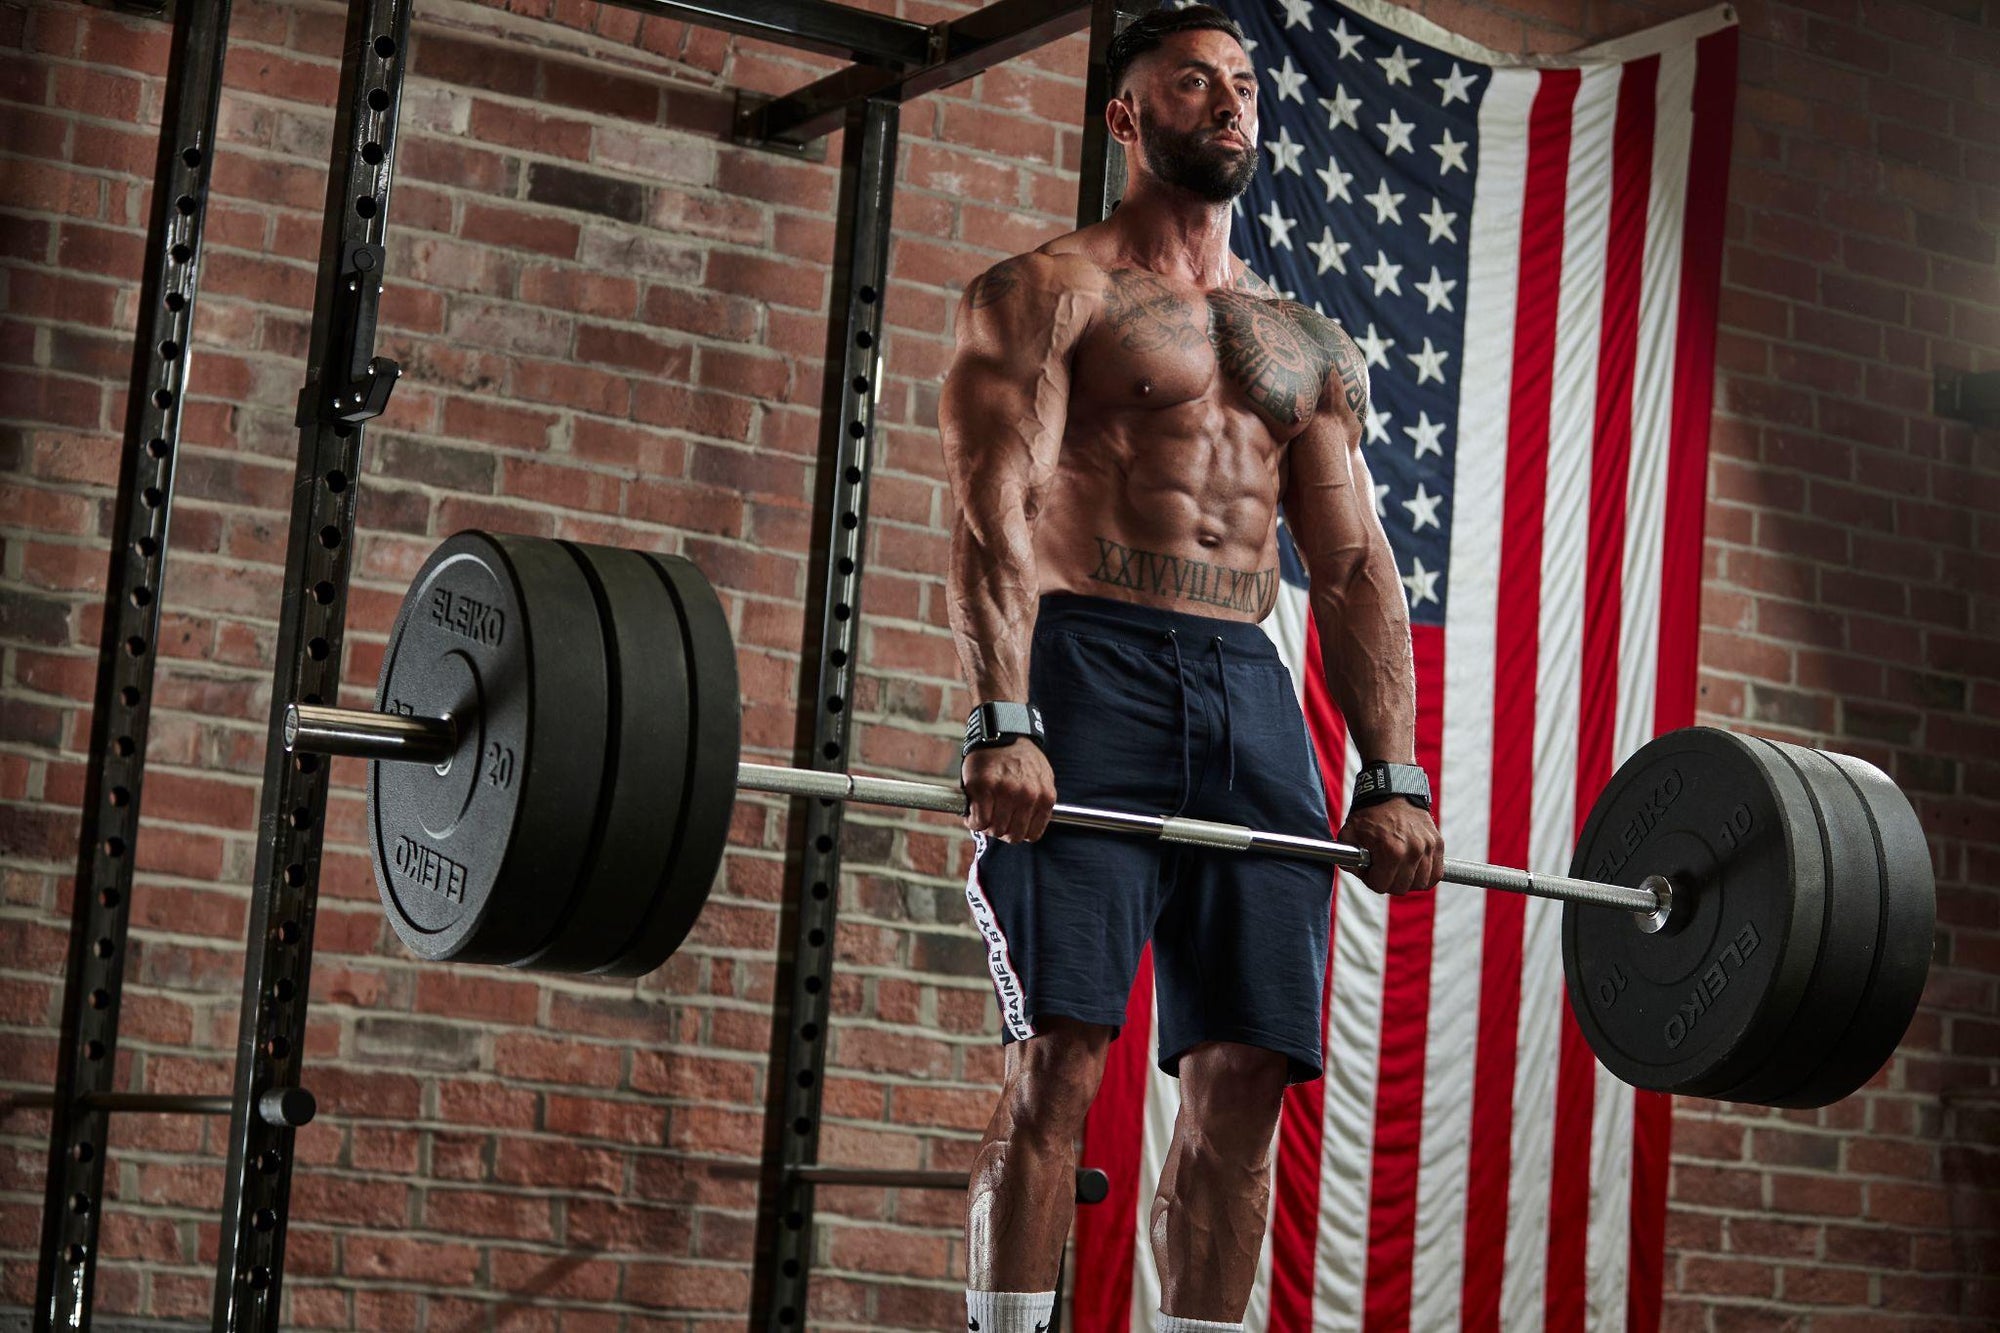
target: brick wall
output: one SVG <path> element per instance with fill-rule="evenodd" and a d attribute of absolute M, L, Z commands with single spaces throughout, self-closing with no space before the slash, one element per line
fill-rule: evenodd
<path fill-rule="evenodd" d="M 2000 441 L 1929 414 L 1935 368 L 2000 369 L 2000 11 L 1991 0 L 1746 3 L 1704 596 L 1703 720 L 1860 752 L 1890 770 L 1920 802 L 1941 876 L 1937 969 L 1910 1041 L 1877 1085 L 1822 1113 L 1764 1113 L 1690 1101 L 1677 1107 L 1666 1310 L 1671 1329 L 1976 1327 L 1999 1317 L 2000 1114 Z M 685 552 L 721 586 L 739 639 L 749 746 L 775 758 L 791 738 L 835 170 L 728 145 L 728 88 L 790 89 L 829 63 L 578 0 L 428 0 L 419 8 L 391 221 L 385 347 L 409 372 L 370 437 L 347 660 L 348 702 L 368 699 L 393 605 L 428 547 L 474 524 Z M 748 1297 L 754 1185 L 713 1169 L 757 1155 L 784 832 L 779 804 L 739 803 L 726 876 L 689 946 L 656 975 L 624 986 L 412 965 L 383 927 L 361 845 L 360 767 L 336 764 L 306 1077 L 327 1109 L 300 1137 L 288 1263 L 289 1325 L 354 1329 L 737 1329 Z M 224 1086 L 232 1048 L 287 494 L 342 13 L 322 0 L 237 0 L 169 565 L 121 1054 L 135 1085 L 182 1091 Z M 9 1088 L 50 1082 L 103 557 L 166 48 L 164 26 L 72 0 L 0 1 L 0 688 L 0 1055 Z M 1076 38 L 905 109 L 857 720 L 860 767 L 942 774 L 962 702 L 940 601 L 945 503 L 933 426 L 953 288 L 990 261 L 1065 227 L 1074 207 L 1082 51 Z M 850 813 L 823 1158 L 879 1166 L 962 1167 L 986 1114 L 998 1063 L 980 953 L 958 902 L 964 846 L 944 820 Z M 115 1125 L 99 1309 L 205 1321 L 220 1193 L 221 1126 L 189 1118 L 126 1118 Z M 955 1196 L 824 1190 L 814 1327 L 933 1328 L 950 1324 L 962 1272 Z M 1558 50 L 1690 10 L 1694 4 L 1429 1 L 1432 18 L 1504 50 Z M 14 1109 L 0 1119 L 0 1308 L 31 1298 L 46 1118 Z"/>

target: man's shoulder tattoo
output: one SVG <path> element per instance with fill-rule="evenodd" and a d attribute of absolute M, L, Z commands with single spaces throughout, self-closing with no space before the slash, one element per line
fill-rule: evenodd
<path fill-rule="evenodd" d="M 972 309 L 986 308 L 1005 298 L 1020 285 L 1022 272 L 1027 256 L 1021 255 L 1002 261 L 974 279 L 967 289 L 967 299 Z"/>

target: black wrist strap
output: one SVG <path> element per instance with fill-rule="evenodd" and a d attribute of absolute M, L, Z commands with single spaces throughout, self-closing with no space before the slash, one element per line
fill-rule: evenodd
<path fill-rule="evenodd" d="M 1351 811 L 1400 797 L 1427 811 L 1431 809 L 1431 791 L 1427 774 L 1420 766 L 1374 761 L 1363 767 L 1357 777 L 1349 807 Z"/>
<path fill-rule="evenodd" d="M 1014 702 L 987 702 L 975 706 L 968 715 L 962 756 L 974 750 L 1008 745 L 1024 737 L 1045 748 L 1045 735 L 1040 711 L 1031 704 Z"/>

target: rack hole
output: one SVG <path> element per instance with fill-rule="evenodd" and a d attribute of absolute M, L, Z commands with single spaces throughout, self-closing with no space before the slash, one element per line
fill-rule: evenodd
<path fill-rule="evenodd" d="M 88 1141 L 79 1141 L 73 1147 L 70 1155 L 73 1160 L 80 1163 L 85 1163 L 94 1159 L 96 1152 L 94 1144 Z"/>
<path fill-rule="evenodd" d="M 268 1149 L 258 1159 L 258 1169 L 266 1174 L 275 1174 L 283 1167 L 283 1159 L 280 1153 L 275 1149 Z"/>
<path fill-rule="evenodd" d="M 369 219 L 375 217 L 377 210 L 377 202 L 373 196 L 364 195 L 356 198 L 354 205 L 357 215 L 364 219 Z"/>
<path fill-rule="evenodd" d="M 845 603 L 838 603 L 834 608 L 834 614 L 836 619 L 842 621 L 849 619 L 852 613 L 850 607 Z"/>
<path fill-rule="evenodd" d="M 160 546 L 157 538 L 150 536 L 141 536 L 134 543 L 134 551 L 142 557 L 149 559 L 157 555 Z"/>
<path fill-rule="evenodd" d="M 167 440 L 161 437 L 155 437 L 146 444 L 146 451 L 153 459 L 160 459 L 165 457 L 169 450 L 169 445 Z"/>
<path fill-rule="evenodd" d="M 829 652 L 829 663 L 837 668 L 842 667 L 847 663 L 847 655 L 844 649 L 836 648 Z"/>
<path fill-rule="evenodd" d="M 158 389 L 150 397 L 157 408 L 164 409 L 170 408 L 174 401 L 174 394 L 168 389 Z"/>
<path fill-rule="evenodd" d="M 808 943 L 814 947 L 821 947 L 825 942 L 825 930 L 818 928 L 813 928 L 808 935 Z"/>
<path fill-rule="evenodd" d="M 274 999 L 280 1002 L 287 1002 L 292 999 L 296 992 L 296 985 L 290 978 L 280 978 L 272 985 L 272 994 Z"/>
<path fill-rule="evenodd" d="M 844 710 L 844 700 L 838 696 L 833 696 L 828 698 L 826 706 L 830 712 L 838 713 Z"/>
<path fill-rule="evenodd" d="M 185 243 L 177 243 L 170 247 L 170 256 L 176 263 L 186 263 L 193 257 L 192 247 Z M 171 297 L 169 303 L 171 308 Z"/>
<path fill-rule="evenodd" d="M 304 884 L 306 877 L 306 871 L 303 864 L 295 862 L 287 865 L 283 873 L 283 878 L 288 887 L 298 887 Z"/>
<path fill-rule="evenodd" d="M 129 736 L 120 736 L 114 741 L 113 746 L 115 753 L 120 757 L 129 757 L 135 753 L 136 747 L 134 740 Z"/>
<path fill-rule="evenodd" d="M 870 348 L 873 344 L 873 336 L 868 330 L 862 330 L 857 332 L 856 337 L 856 344 L 863 348 Z"/>
<path fill-rule="evenodd" d="M 312 592 L 315 601 L 322 605 L 329 605 L 334 601 L 336 594 L 336 589 L 333 583 L 323 580 L 314 585 Z"/>
<path fill-rule="evenodd" d="M 396 52 L 396 44 L 390 36 L 384 35 L 378 37 L 374 44 L 374 49 L 377 56 L 385 60 L 392 58 Z"/>
<path fill-rule="evenodd" d="M 313 823 L 313 817 L 311 811 L 304 807 L 298 807 L 291 812 L 288 822 L 294 830 L 304 830 L 310 828 Z"/>
<path fill-rule="evenodd" d="M 73 1212 L 80 1214 L 87 1214 L 91 1211 L 92 1203 L 90 1196 L 81 1192 L 77 1192 L 72 1195 L 69 1202 Z"/>
<path fill-rule="evenodd" d="M 344 472 L 337 470 L 326 473 L 325 483 L 329 491 L 336 493 L 341 493 L 347 488 L 348 479 Z"/>
<path fill-rule="evenodd" d="M 149 605 L 152 600 L 152 593 L 149 587 L 141 585 L 133 588 L 128 596 L 134 607 L 143 608 Z"/>
<path fill-rule="evenodd" d="M 367 98 L 368 105 L 372 109 L 379 112 L 388 109 L 390 98 L 388 92 L 382 88 L 375 88 L 370 91 Z"/>
<path fill-rule="evenodd" d="M 817 900 L 825 900 L 829 895 L 829 887 L 824 881 L 814 883 L 811 890 L 813 897 Z"/>
<path fill-rule="evenodd" d="M 816 1081 L 813 1071 L 809 1070 L 800 1070 L 795 1077 L 799 1086 L 803 1088 L 811 1087 Z"/>
<path fill-rule="evenodd" d="M 808 994 L 817 995 L 823 987 L 822 979 L 816 976 L 809 976 L 804 979 L 803 988 Z"/>
<path fill-rule="evenodd" d="M 109 800 L 114 807 L 123 808 L 130 804 L 130 790 L 122 786 L 114 786 L 109 793 Z"/>
<path fill-rule="evenodd" d="M 164 299 L 164 303 L 168 310 L 178 312 L 184 309 L 187 304 L 187 297 L 182 292 L 168 292 Z"/>
<path fill-rule="evenodd" d="M 156 486 L 149 486 L 144 488 L 141 494 L 142 503 L 148 508 L 157 509 L 163 506 L 165 498 L 163 490 Z"/>
<path fill-rule="evenodd" d="M 304 774 L 310 774 L 316 772 L 319 766 L 318 756 L 304 753 L 295 755 L 293 760 L 295 771 Z"/>
<path fill-rule="evenodd" d="M 806 1135 L 811 1132 L 812 1124 L 810 1118 L 802 1116 L 795 1118 L 793 1124 L 794 1132 L 800 1135 Z"/>
<path fill-rule="evenodd" d="M 822 854 L 830 852 L 833 847 L 833 840 L 824 834 L 815 839 L 815 849 Z"/>
<path fill-rule="evenodd" d="M 318 539 L 323 547 L 330 550 L 339 548 L 343 539 L 341 531 L 337 526 L 328 525 L 323 527 L 318 534 Z"/>
<path fill-rule="evenodd" d="M 100 959 L 110 959 L 115 953 L 115 944 L 109 936 L 101 936 L 93 944 L 93 954 Z"/>
<path fill-rule="evenodd" d="M 364 144 L 362 150 L 363 160 L 370 165 L 378 165 L 384 160 L 384 151 L 379 143 L 371 141 Z"/>
<path fill-rule="evenodd" d="M 276 1225 L 276 1214 L 274 1210 L 266 1208 L 257 1210 L 252 1219 L 252 1227 L 259 1232 L 270 1232 Z"/>
<path fill-rule="evenodd" d="M 99 891 L 98 898 L 100 906 L 106 909 L 116 909 L 122 900 L 121 894 L 117 889 L 107 887 Z"/>
<path fill-rule="evenodd" d="M 127 707 L 136 707 L 141 700 L 141 693 L 137 687 L 132 685 L 127 685 L 121 688 L 119 697 L 122 704 Z"/>
<path fill-rule="evenodd" d="M 109 1007 L 110 1001 L 110 993 L 103 988 L 96 988 L 91 991 L 89 999 L 90 1006 L 95 1010 L 103 1010 Z"/>
<path fill-rule="evenodd" d="M 870 388 L 870 382 L 866 376 L 856 375 L 852 381 L 853 391 L 860 394 L 866 394 Z"/>
<path fill-rule="evenodd" d="M 848 432 L 851 438 L 860 439 L 866 435 L 866 425 L 862 420 L 851 421 L 848 427 Z"/>
<path fill-rule="evenodd" d="M 837 570 L 842 576 L 850 575 L 854 572 L 855 564 L 851 557 L 841 556 L 837 562 Z"/>
<path fill-rule="evenodd" d="M 147 650 L 147 642 L 143 637 L 134 635 L 127 638 L 124 644 L 125 651 L 131 656 L 135 658 L 143 656 Z"/>
<path fill-rule="evenodd" d="M 287 919 L 279 923 L 275 930 L 275 935 L 280 943 L 288 945 L 296 944 L 301 937 L 301 930 L 299 925 L 296 921 Z"/>
<path fill-rule="evenodd" d="M 161 357 L 168 360 L 178 359 L 182 350 L 180 344 L 172 339 L 161 340 L 157 347 Z"/>
<path fill-rule="evenodd" d="M 106 1049 L 103 1041 L 92 1039 L 84 1043 L 84 1053 L 87 1059 L 94 1062 L 101 1061 L 104 1057 Z"/>
<path fill-rule="evenodd" d="M 105 856 L 112 859 L 122 858 L 126 849 L 126 845 L 122 839 L 114 836 L 104 839 L 101 845 Z"/>
<path fill-rule="evenodd" d="M 859 466 L 849 465 L 846 469 L 844 475 L 846 481 L 850 484 L 859 484 L 863 479 L 863 474 Z"/>
<path fill-rule="evenodd" d="M 181 159 L 185 165 L 191 168 L 199 167 L 203 159 L 202 151 L 196 147 L 188 147 L 181 152 Z"/>
<path fill-rule="evenodd" d="M 272 1272 L 269 1267 L 260 1265 L 253 1268 L 249 1276 L 249 1283 L 253 1288 L 261 1290 L 269 1287 L 272 1280 Z"/>
<path fill-rule="evenodd" d="M 331 651 L 328 642 L 323 638 L 316 637 L 308 642 L 306 650 L 309 657 L 315 661 L 325 661 Z"/>
<path fill-rule="evenodd" d="M 843 529 L 851 531 L 858 527 L 860 520 L 858 514 L 851 510 L 842 514 L 841 523 Z"/>
<path fill-rule="evenodd" d="M 876 289 L 871 285 L 864 284 L 859 290 L 859 297 L 864 304 L 873 304 L 877 298 Z"/>
<path fill-rule="evenodd" d="M 811 1021 L 801 1025 L 800 1034 L 801 1039 L 808 1042 L 815 1041 L 819 1034 L 819 1026 Z"/>
<path fill-rule="evenodd" d="M 284 1060 L 289 1056 L 290 1050 L 289 1040 L 282 1036 L 274 1036 L 265 1043 L 266 1054 L 273 1060 Z"/>
<path fill-rule="evenodd" d="M 192 215 L 198 206 L 198 202 L 195 196 L 191 194 L 183 194 L 176 199 L 176 208 L 183 216 Z"/>

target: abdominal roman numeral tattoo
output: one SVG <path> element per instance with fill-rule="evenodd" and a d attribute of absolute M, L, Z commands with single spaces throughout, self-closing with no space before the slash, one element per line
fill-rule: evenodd
<path fill-rule="evenodd" d="M 1101 560 L 1089 577 L 1094 581 L 1118 587 L 1218 606 L 1241 612 L 1261 613 L 1268 605 L 1278 578 L 1278 567 L 1246 572 L 1207 562 L 1133 548 L 1100 536 L 1096 539 Z"/>

